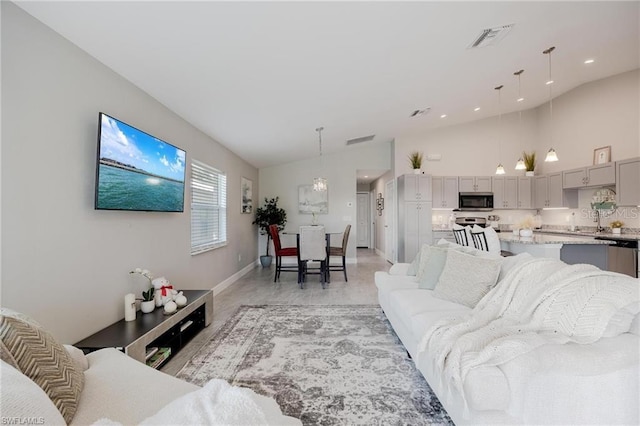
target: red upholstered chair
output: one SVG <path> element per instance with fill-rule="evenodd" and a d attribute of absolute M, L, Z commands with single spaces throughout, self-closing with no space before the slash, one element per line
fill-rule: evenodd
<path fill-rule="evenodd" d="M 276 260 L 276 269 L 274 278 L 274 282 L 279 280 L 281 271 L 287 271 L 298 272 L 298 265 L 297 263 L 298 251 L 297 247 L 282 247 L 279 236 L 279 230 L 277 225 L 273 224 L 269 226 L 269 232 L 274 244 Z M 282 257 L 296 257 L 296 265 L 282 265 Z"/>

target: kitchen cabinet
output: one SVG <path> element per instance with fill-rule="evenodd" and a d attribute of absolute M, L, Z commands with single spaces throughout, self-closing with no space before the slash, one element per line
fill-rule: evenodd
<path fill-rule="evenodd" d="M 403 195 L 404 201 L 432 201 L 432 189 L 431 176 L 422 174 L 408 174 L 398 177 L 398 190 L 400 195 Z"/>
<path fill-rule="evenodd" d="M 397 250 L 398 262 L 410 262 L 416 257 L 423 244 L 432 244 L 432 188 L 431 175 L 412 175 L 408 174 L 398 177 L 397 182 L 398 204 L 398 245 Z"/>
<path fill-rule="evenodd" d="M 616 185 L 616 170 L 615 163 L 606 163 L 583 168 L 568 170 L 562 172 L 563 179 L 562 188 L 567 189 L 571 189 L 587 187 L 592 187 L 612 185 Z"/>
<path fill-rule="evenodd" d="M 492 178 L 492 188 L 494 196 L 494 209 L 515 209 L 518 205 L 518 176 L 501 176 Z"/>
<path fill-rule="evenodd" d="M 562 186 L 563 178 L 563 173 L 559 172 L 546 175 L 534 176 L 534 200 L 535 198 L 534 208 L 578 208 L 578 196 L 577 191 L 564 191 Z"/>
<path fill-rule="evenodd" d="M 459 179 L 459 192 L 492 192 L 492 180 L 491 176 L 460 176 Z"/>
<path fill-rule="evenodd" d="M 616 162 L 616 200 L 618 206 L 640 206 L 640 157 L 630 159 Z"/>
<path fill-rule="evenodd" d="M 522 209 L 533 209 L 533 196 L 534 192 L 533 187 L 533 178 L 529 177 L 519 176 L 518 181 L 517 187 L 518 197 L 517 208 Z"/>
<path fill-rule="evenodd" d="M 444 177 L 438 176 L 431 176 L 432 184 L 432 202 L 433 208 L 449 208 L 451 209 L 458 208 L 458 176 L 452 176 Z"/>

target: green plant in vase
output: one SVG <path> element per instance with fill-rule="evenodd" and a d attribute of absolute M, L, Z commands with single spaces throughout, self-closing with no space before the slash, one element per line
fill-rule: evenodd
<path fill-rule="evenodd" d="M 523 153 L 523 160 L 525 165 L 526 175 L 529 176 L 533 176 L 536 163 L 536 152 L 534 151 L 530 153 L 524 152 Z"/>
<path fill-rule="evenodd" d="M 266 255 L 260 256 L 260 261 L 263 267 L 271 266 L 272 258 L 269 254 L 270 237 L 269 230 L 269 226 L 273 224 L 277 225 L 279 230 L 283 230 L 287 220 L 287 216 L 286 211 L 277 205 L 279 197 L 269 199 L 265 197 L 264 205 L 256 209 L 256 214 L 255 219 L 252 223 L 259 226 L 261 235 L 267 235 Z"/>
<path fill-rule="evenodd" d="M 408 156 L 410 163 L 411 166 L 414 171 L 414 173 L 419 174 L 423 160 L 423 155 L 421 152 L 415 151 Z"/>

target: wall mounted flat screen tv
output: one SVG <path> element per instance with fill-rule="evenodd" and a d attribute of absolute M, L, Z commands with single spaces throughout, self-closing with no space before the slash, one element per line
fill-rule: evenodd
<path fill-rule="evenodd" d="M 101 210 L 155 211 L 163 212 L 184 212 L 185 151 L 131 126 L 104 113 L 99 113 L 98 151 L 96 170 L 95 208 Z"/>

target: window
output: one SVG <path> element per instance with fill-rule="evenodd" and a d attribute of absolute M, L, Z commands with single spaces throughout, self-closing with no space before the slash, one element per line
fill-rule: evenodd
<path fill-rule="evenodd" d="M 191 254 L 194 255 L 226 245 L 227 240 L 226 231 L 226 175 L 219 171 L 203 163 L 193 160 L 191 166 Z"/>

